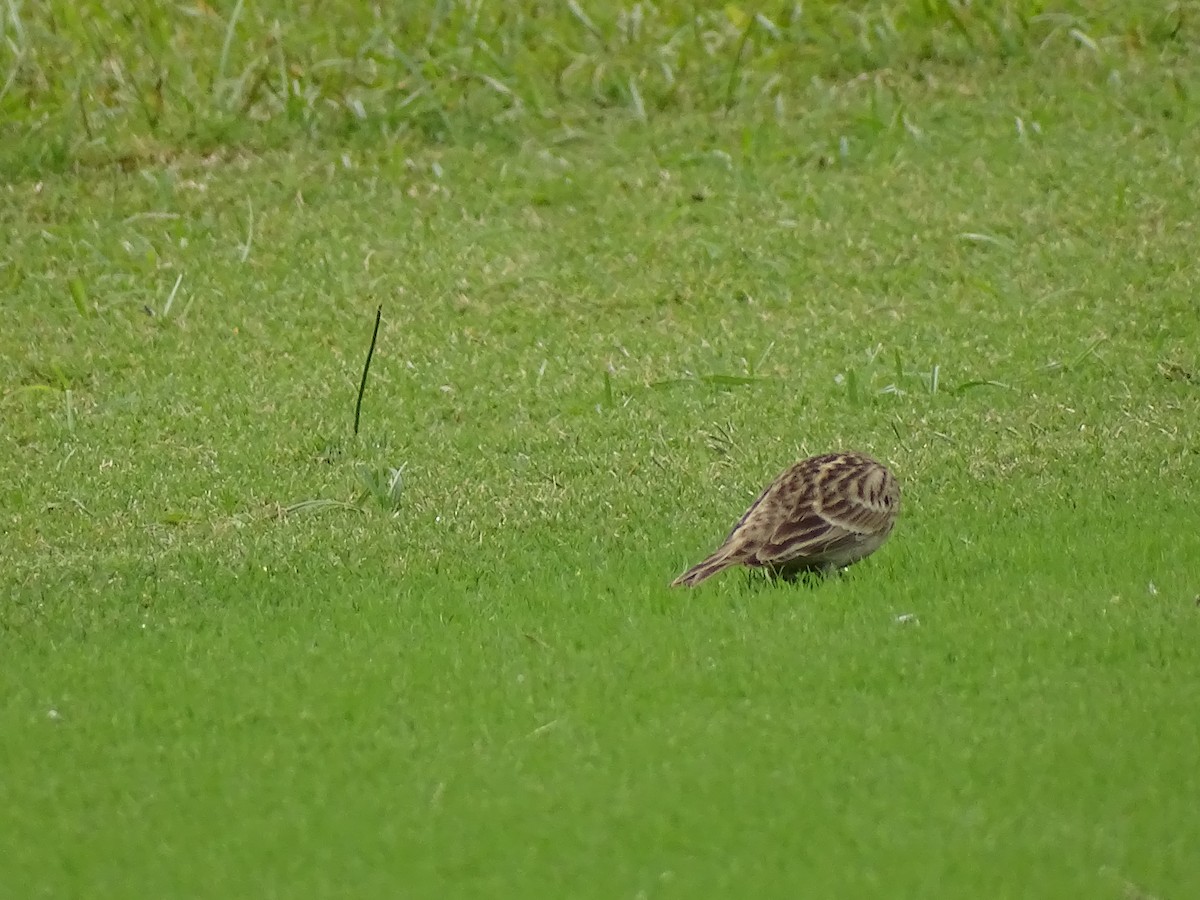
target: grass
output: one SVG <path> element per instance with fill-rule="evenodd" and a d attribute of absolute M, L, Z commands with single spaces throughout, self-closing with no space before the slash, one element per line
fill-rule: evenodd
<path fill-rule="evenodd" d="M 1194 255 L 1194 4 L 1043 8 L 1033 4 L 814 4 L 792 9 L 431 4 L 415 15 L 268 3 L 174 7 L 152 22 L 133 11 L 46 12 L 10 2 L 0 18 L 1 222 L 0 447 L 0 848 L 7 896 L 514 896 L 1183 897 L 1195 895 L 1197 641 L 1200 329 Z M 808 589 L 728 574 L 690 594 L 665 585 L 710 549 L 768 479 L 797 455 L 857 447 L 892 462 L 904 486 L 905 515 L 889 545 L 842 578 Z M 384 315 L 354 438 L 355 401 L 377 306 Z"/>

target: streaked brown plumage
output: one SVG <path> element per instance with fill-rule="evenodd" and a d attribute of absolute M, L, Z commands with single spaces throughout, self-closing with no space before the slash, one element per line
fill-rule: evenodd
<path fill-rule="evenodd" d="M 763 491 L 713 554 L 675 579 L 671 586 L 693 586 L 727 568 L 739 565 L 763 568 L 782 577 L 793 577 L 803 571 L 826 571 L 847 566 L 871 554 L 883 544 L 893 528 L 900 504 L 899 485 L 890 471 L 876 460 L 855 451 L 815 456 L 793 464 Z"/>

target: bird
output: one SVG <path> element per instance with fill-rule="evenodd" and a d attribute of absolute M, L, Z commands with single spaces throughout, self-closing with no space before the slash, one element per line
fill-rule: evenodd
<path fill-rule="evenodd" d="M 849 566 L 876 551 L 890 535 L 900 508 L 900 488 L 889 468 L 863 453 L 848 451 L 817 455 L 794 463 L 767 486 L 737 523 L 714 553 L 676 578 L 670 585 L 692 587 L 734 565 L 765 569 L 772 575 L 790 580 L 805 572 L 827 573 Z"/>

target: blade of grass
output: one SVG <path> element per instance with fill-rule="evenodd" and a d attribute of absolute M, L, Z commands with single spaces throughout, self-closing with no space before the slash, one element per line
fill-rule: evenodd
<path fill-rule="evenodd" d="M 364 365 L 355 407 L 354 428 L 354 435 L 358 436 L 360 425 L 361 407 L 370 365 L 376 344 L 381 322 L 382 303 L 377 308 L 377 311 L 371 341 Z"/>
<path fill-rule="evenodd" d="M 226 67 L 236 27 L 244 6 L 244 0 L 237 0 L 228 20 L 226 27 L 213 89 L 224 82 Z"/>
<path fill-rule="evenodd" d="M 74 304 L 80 316 L 86 319 L 90 317 L 90 311 L 87 306 L 87 295 L 84 283 L 78 276 L 73 276 L 69 282 L 69 290 Z"/>

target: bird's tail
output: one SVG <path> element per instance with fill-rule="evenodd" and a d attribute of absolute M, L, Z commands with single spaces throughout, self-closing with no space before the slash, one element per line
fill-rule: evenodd
<path fill-rule="evenodd" d="M 729 548 L 722 548 L 712 555 L 689 569 L 679 576 L 671 583 L 672 587 L 686 586 L 691 587 L 738 563 L 737 559 L 733 558 Z"/>

